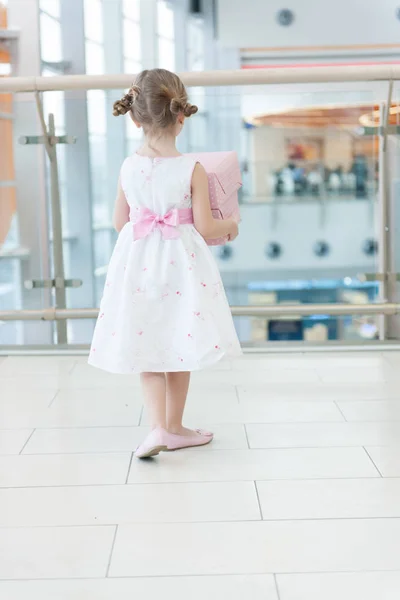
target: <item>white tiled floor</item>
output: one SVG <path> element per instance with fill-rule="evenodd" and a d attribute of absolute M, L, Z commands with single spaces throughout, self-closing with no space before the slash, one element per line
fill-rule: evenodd
<path fill-rule="evenodd" d="M 210 447 L 169 454 L 147 462 L 132 460 L 132 452 L 148 428 L 137 378 L 110 376 L 87 367 L 84 357 L 8 358 L 0 361 L 0 598 L 7 600 L 125 600 L 142 597 L 151 600 L 221 600 L 398 600 L 400 585 L 400 353 L 328 353 L 310 354 L 246 355 L 243 359 L 194 375 L 187 411 L 188 425 L 213 428 L 217 438 Z"/>

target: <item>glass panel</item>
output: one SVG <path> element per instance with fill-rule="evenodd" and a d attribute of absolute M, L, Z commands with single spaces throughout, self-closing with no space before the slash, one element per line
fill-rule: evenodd
<path fill-rule="evenodd" d="M 107 121 L 106 114 L 106 98 L 104 90 L 91 90 L 87 92 L 88 114 L 88 121 L 89 131 L 91 134 L 104 135 L 106 134 L 106 125 Z"/>
<path fill-rule="evenodd" d="M 188 71 L 199 71 L 204 70 L 204 22 L 201 20 L 192 18 L 189 22 L 187 32 L 188 54 Z"/>
<path fill-rule="evenodd" d="M 48 62 L 57 62 L 62 60 L 61 31 L 61 27 L 59 22 L 45 13 L 40 13 L 41 54 L 42 60 Z"/>
<path fill-rule="evenodd" d="M 140 0 L 122 0 L 123 6 L 123 12 L 125 16 L 132 20 L 139 21 L 140 19 Z"/>
<path fill-rule="evenodd" d="M 104 35 L 103 30 L 102 0 L 84 0 L 85 35 L 89 40 L 95 41 L 99 43 L 103 42 Z"/>
<path fill-rule="evenodd" d="M 47 211 L 43 173 L 43 154 L 37 146 L 20 144 L 18 139 L 22 133 L 32 133 L 28 131 L 18 131 L 18 124 L 13 120 L 5 116 L 14 113 L 16 119 L 23 118 L 25 123 L 37 123 L 35 102 L 22 102 L 23 107 L 14 105 L 11 96 L 0 93 L 0 137 L 1 141 L 0 164 L 0 311 L 7 310 L 34 309 L 49 307 L 51 297 L 48 291 L 40 288 L 28 290 L 23 283 L 27 280 L 40 280 L 48 277 Z M 20 321 L 2 321 L 0 316 L 0 345 L 27 344 L 50 344 L 53 340 L 53 327 L 49 323 Z"/>
<path fill-rule="evenodd" d="M 104 60 L 104 50 L 103 46 L 94 42 L 87 41 L 85 46 L 86 50 L 86 74 L 103 74 L 105 69 Z"/>
<path fill-rule="evenodd" d="M 160 36 L 159 41 L 159 67 L 172 71 L 176 70 L 175 69 L 175 42 L 169 39 Z"/>
<path fill-rule="evenodd" d="M 140 61 L 141 54 L 140 35 L 140 26 L 138 23 L 125 19 L 123 25 L 124 49 L 124 54 L 127 58 L 132 59 L 138 62 Z"/>
<path fill-rule="evenodd" d="M 369 128 L 369 121 L 388 92 L 385 83 L 367 84 L 210 88 L 201 91 L 203 102 L 202 110 L 186 122 L 185 152 L 236 150 L 241 164 L 244 187 L 239 196 L 242 220 L 238 239 L 232 245 L 212 248 L 222 274 L 231 305 L 293 305 L 293 313 L 284 319 L 243 317 L 235 319 L 241 342 L 253 345 L 286 340 L 327 343 L 331 341 L 367 342 L 377 337 L 377 317 L 333 317 L 317 314 L 302 319 L 295 311 L 298 304 L 367 303 L 377 300 L 378 286 L 375 281 L 361 283 L 358 274 L 378 272 L 377 237 L 379 213 L 377 203 L 377 132 Z M 88 113 L 89 132 L 72 130 L 65 133 L 78 136 L 77 144 L 57 147 L 60 175 L 66 275 L 83 280 L 82 287 L 67 290 L 67 304 L 74 308 L 95 306 L 99 302 L 109 261 L 116 237 L 112 227 L 112 214 L 119 171 L 125 156 L 135 151 L 143 134 L 128 119 L 108 119 L 107 99 L 120 98 L 120 92 L 91 91 L 87 95 L 87 105 L 81 100 L 64 98 L 58 93 L 44 94 L 46 108 L 55 111 L 57 124 L 61 131 L 66 123 L 84 123 Z M 7 157 L 17 158 L 16 195 L 19 205 L 19 218 L 12 214 L 0 255 L 0 308 L 36 308 L 52 305 L 52 294 L 43 289 L 25 290 L 24 279 L 41 279 L 50 277 L 51 247 L 47 222 L 48 206 L 44 177 L 43 151 L 37 147 L 17 145 L 15 128 L 11 135 L 15 147 L 7 150 Z M 46 323 L 15 323 L 0 326 L 0 343 L 31 343 L 38 331 L 41 343 L 52 343 L 53 326 Z M 296 164 L 286 175 L 293 176 L 292 193 L 286 195 L 267 191 L 271 175 L 290 161 Z M 93 326 L 93 321 L 73 320 L 68 324 L 69 342 L 89 343 Z M 393 194 L 397 194 L 397 171 L 399 167 L 397 138 L 392 137 L 395 147 L 390 184 Z M 24 102 L 24 123 L 35 123 L 37 118 L 34 103 Z M 340 187 L 344 174 L 355 176 L 355 186 L 350 196 Z M 328 169 L 337 176 L 327 183 L 321 169 Z M 198 103 L 199 92 L 196 88 L 188 91 L 192 102 Z M 304 111 L 313 112 L 311 123 L 303 122 Z M 313 166 L 324 180 L 310 176 Z M 19 254 L 17 258 L 3 255 L 10 249 Z M 5 160 L 3 152 L 0 158 L 4 168 Z"/>
<path fill-rule="evenodd" d="M 60 4 L 60 0 L 40 0 L 40 9 L 53 17 L 57 18 L 59 19 L 61 15 Z"/>
<path fill-rule="evenodd" d="M 173 9 L 168 4 L 165 0 L 158 0 L 158 34 L 163 37 L 174 39 L 174 16 Z"/>
<path fill-rule="evenodd" d="M 374 273 L 377 269 L 377 178 L 378 139 L 376 134 L 363 127 L 363 115 L 371 114 L 386 93 L 382 84 L 325 86 L 309 85 L 205 89 L 205 113 L 195 115 L 187 122 L 190 151 L 219 151 L 235 149 L 241 161 L 243 185 L 240 195 L 242 220 L 239 237 L 230 247 L 213 249 L 221 270 L 231 304 L 241 305 L 287 303 L 294 304 L 293 316 L 283 322 L 277 319 L 244 317 L 237 320 L 242 341 L 253 344 L 263 341 L 295 340 L 310 341 L 326 340 L 363 341 L 373 339 L 378 335 L 378 318 L 354 317 L 332 318 L 324 314 L 299 319 L 295 311 L 295 304 L 355 303 L 360 304 L 376 301 L 378 290 L 376 282 L 363 283 L 358 277 L 360 273 Z M 279 170 L 284 170 L 285 194 L 274 187 L 272 177 Z M 197 89 L 189 90 L 191 101 L 196 102 Z"/>
<path fill-rule="evenodd" d="M 124 72 L 127 73 L 134 75 L 138 74 L 142 69 L 142 66 L 140 62 L 128 59 L 127 58 L 124 62 Z"/>

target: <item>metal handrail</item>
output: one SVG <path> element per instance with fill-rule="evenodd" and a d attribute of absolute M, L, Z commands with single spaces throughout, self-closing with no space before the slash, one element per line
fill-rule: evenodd
<path fill-rule="evenodd" d="M 305 67 L 281 67 L 269 69 L 222 70 L 198 72 L 185 72 L 179 74 L 185 84 L 190 87 L 229 86 L 275 84 L 350 82 L 356 82 L 400 80 L 400 64 L 384 65 L 376 65 Z M 69 75 L 50 77 L 14 77 L 0 78 L 0 92 L 25 92 L 106 89 L 118 89 L 127 88 L 132 84 L 133 74 L 109 74 L 105 75 Z"/>
<path fill-rule="evenodd" d="M 349 315 L 387 315 L 392 316 L 400 313 L 400 303 L 379 303 L 375 304 L 306 304 L 255 306 L 231 306 L 232 316 L 271 317 L 275 318 L 294 317 L 292 318 L 316 315 L 342 316 Z M 96 319 L 100 310 L 96 308 L 66 309 L 47 308 L 40 310 L 18 310 L 0 311 L 0 321 L 13 321 L 17 320 L 26 321 L 36 320 L 49 321 L 56 321 L 72 319 Z"/>

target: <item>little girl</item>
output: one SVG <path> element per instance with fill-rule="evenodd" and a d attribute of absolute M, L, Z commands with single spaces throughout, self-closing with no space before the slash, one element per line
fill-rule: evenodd
<path fill-rule="evenodd" d="M 139 151 L 124 161 L 121 170 L 113 223 L 120 234 L 110 262 L 104 293 L 96 326 L 89 359 L 89 364 L 113 373 L 140 373 L 144 394 L 151 420 L 151 432 L 135 452 L 137 458 L 148 458 L 164 451 L 208 444 L 213 440 L 213 433 L 183 428 L 182 420 L 192 371 L 211 366 L 224 357 L 241 354 L 240 348 L 218 269 L 205 240 L 227 236 L 232 240 L 239 234 L 237 224 L 232 220 L 214 220 L 210 208 L 207 173 L 193 158 L 179 154 L 176 148 L 176 138 L 182 130 L 186 118 L 197 112 L 197 107 L 190 104 L 185 87 L 177 75 L 163 69 L 143 70 L 127 94 L 114 104 L 114 116 L 129 114 L 136 126 L 143 128 L 145 141 Z"/>

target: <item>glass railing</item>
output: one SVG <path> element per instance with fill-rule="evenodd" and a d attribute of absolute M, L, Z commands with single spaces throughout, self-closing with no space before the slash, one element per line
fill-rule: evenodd
<path fill-rule="evenodd" d="M 370 277 L 366 283 L 358 275 L 378 272 L 379 256 L 378 238 L 379 130 L 364 127 L 359 117 L 369 118 L 386 95 L 387 83 L 331 84 L 329 97 L 325 85 L 273 86 L 272 101 L 268 87 L 207 88 L 196 93 L 193 88 L 192 100 L 199 103 L 199 114 L 189 120 L 179 143 L 182 152 L 236 150 L 242 167 L 243 187 L 240 193 L 242 219 L 240 236 L 231 246 L 214 248 L 231 306 L 265 307 L 293 305 L 293 313 L 285 316 L 235 316 L 239 337 L 244 344 L 260 345 L 267 341 L 354 342 L 376 340 L 379 334 L 379 317 L 375 315 L 337 316 L 321 313 L 320 305 L 371 305 L 379 299 L 379 284 Z M 68 136 L 57 147 L 62 223 L 63 255 L 66 284 L 65 305 L 58 308 L 89 309 L 99 305 L 109 261 L 116 238 L 112 225 L 112 213 L 118 175 L 123 158 L 140 144 L 138 131 L 121 118 L 111 118 L 110 105 L 121 93 L 106 90 L 104 110 L 97 111 L 99 121 L 89 116 L 94 100 L 80 92 L 78 96 L 67 92 L 50 103 L 51 93 L 44 93 L 44 107 L 54 112 L 57 135 Z M 17 103 L 13 125 L 13 157 L 18 207 L 0 253 L 0 311 L 44 309 L 55 305 L 55 289 L 51 285 L 54 248 L 50 204 L 50 165 L 41 143 L 19 143 L 20 136 L 41 135 L 35 102 Z M 50 344 L 57 339 L 57 324 L 37 321 L 6 320 L 0 326 L 0 344 Z M 89 344 L 94 323 L 92 319 L 68 319 L 67 340 L 69 344 Z M 282 123 L 283 111 L 274 116 L 275 106 L 286 106 L 289 114 L 295 105 L 314 115 L 316 110 L 322 111 L 325 121 L 301 123 L 300 117 L 288 127 Z M 328 114 L 336 98 L 340 98 L 341 116 Z M 310 306 L 310 314 L 302 317 L 295 312 L 299 305 Z M 250 118 L 253 105 L 254 119 Z"/>

